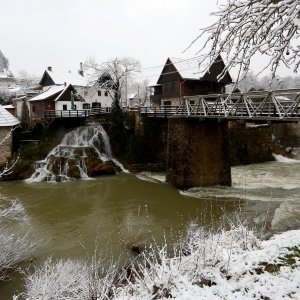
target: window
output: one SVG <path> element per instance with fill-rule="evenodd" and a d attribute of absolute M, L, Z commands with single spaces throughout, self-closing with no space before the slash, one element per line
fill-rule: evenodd
<path fill-rule="evenodd" d="M 172 104 L 171 101 L 164 101 L 164 105 L 166 106 L 170 106 Z"/>
<path fill-rule="evenodd" d="M 85 109 L 90 109 L 90 104 L 88 103 L 83 103 L 82 108 Z"/>
<path fill-rule="evenodd" d="M 102 91 L 98 90 L 98 96 L 101 96 L 101 92 Z"/>
<path fill-rule="evenodd" d="M 172 83 L 172 92 L 175 92 L 176 88 L 176 83 Z"/>
<path fill-rule="evenodd" d="M 92 102 L 92 108 L 100 108 L 101 107 L 101 103 L 99 102 Z"/>
<path fill-rule="evenodd" d="M 108 97 L 108 91 L 105 91 L 105 97 Z"/>
<path fill-rule="evenodd" d="M 63 106 L 63 110 L 67 110 L 67 105 L 65 103 Z"/>
<path fill-rule="evenodd" d="M 190 100 L 190 104 L 193 105 L 195 104 L 195 101 L 194 100 Z"/>

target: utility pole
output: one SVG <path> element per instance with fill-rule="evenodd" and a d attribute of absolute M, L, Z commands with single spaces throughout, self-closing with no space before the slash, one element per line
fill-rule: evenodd
<path fill-rule="evenodd" d="M 125 107 L 127 108 L 128 90 L 128 86 L 127 88 L 128 83 L 128 79 L 127 76 L 128 78 L 127 71 L 128 73 L 127 67 L 126 65 L 125 70 Z"/>

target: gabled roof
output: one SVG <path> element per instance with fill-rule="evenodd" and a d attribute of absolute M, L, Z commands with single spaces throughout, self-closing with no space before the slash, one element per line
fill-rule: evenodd
<path fill-rule="evenodd" d="M 57 102 L 55 101 L 59 101 L 68 90 L 72 91 L 76 93 L 76 89 L 70 84 L 68 85 L 59 93 L 54 101 Z M 85 102 L 85 101 L 81 96 L 77 94 L 76 96 L 77 100 L 79 98 L 80 100 Z"/>
<path fill-rule="evenodd" d="M 232 83 L 232 79 L 228 71 L 226 73 L 224 77 L 219 81 L 218 81 L 218 77 L 221 73 L 225 66 L 224 62 L 220 54 L 215 61 L 211 65 L 206 73 L 200 69 L 199 60 L 195 59 L 184 59 L 176 58 L 172 57 L 167 59 L 167 61 L 159 78 L 157 83 L 159 83 L 161 77 L 164 73 L 165 68 L 168 64 L 172 64 L 182 79 L 182 80 L 186 79 L 206 81 L 214 82 L 219 82 L 227 84 Z"/>
<path fill-rule="evenodd" d="M 20 124 L 19 120 L 16 118 L 10 113 L 2 106 L 0 106 L 0 127 L 12 127 L 16 125 Z"/>
<path fill-rule="evenodd" d="M 59 86 L 53 85 L 54 86 L 50 86 L 48 90 L 28 100 L 28 101 L 32 102 L 33 101 L 40 101 L 48 99 L 50 97 L 57 95 L 57 94 L 62 92 L 65 88 L 65 86 L 63 85 Z"/>
<path fill-rule="evenodd" d="M 193 59 L 185 60 L 184 59 L 171 57 L 172 58 L 169 58 L 170 61 L 174 66 L 183 79 L 199 79 L 203 74 L 200 73 L 199 65 L 199 61 L 197 59 Z"/>
<path fill-rule="evenodd" d="M 57 85 L 70 84 L 80 86 L 87 86 L 88 84 L 88 79 L 81 75 L 77 73 L 66 73 L 54 71 L 45 70 L 45 71 L 39 84 L 42 85 L 47 76 L 48 77 L 52 80 L 53 84 Z"/>

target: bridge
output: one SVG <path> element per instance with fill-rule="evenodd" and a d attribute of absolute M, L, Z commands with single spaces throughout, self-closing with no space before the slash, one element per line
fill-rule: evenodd
<path fill-rule="evenodd" d="M 179 118 L 186 117 L 190 118 L 209 119 L 239 120 L 254 121 L 280 121 L 291 122 L 300 120 L 300 89 L 288 89 L 290 90 L 262 91 L 258 91 L 246 93 L 218 94 L 214 94 L 194 96 L 183 97 L 180 106 L 141 107 L 141 113 L 149 117 L 162 118 Z"/>
<path fill-rule="evenodd" d="M 135 124 L 139 132 L 143 132 L 145 123 L 151 121 L 151 129 L 155 138 L 151 143 L 151 152 L 158 152 L 164 149 L 164 159 L 156 162 L 161 163 L 166 163 L 166 178 L 168 182 L 180 189 L 184 189 L 196 186 L 231 185 L 231 176 L 230 153 L 231 139 L 229 129 L 229 121 L 245 121 L 237 123 L 247 123 L 298 122 L 300 118 L 300 89 L 290 89 L 292 90 L 263 91 L 244 93 L 199 95 L 184 97 L 179 106 L 142 107 L 132 112 L 136 116 Z M 265 156 L 265 161 L 271 158 L 271 147 L 272 141 L 270 128 L 265 126 L 264 128 L 254 128 L 252 134 L 252 144 L 246 144 L 250 153 L 254 147 L 258 153 L 264 152 L 269 154 Z M 45 111 L 45 118 L 51 119 L 62 118 L 86 118 L 90 116 L 110 115 L 111 108 L 96 108 L 98 109 L 63 111 Z M 245 128 L 237 129 L 241 139 L 247 139 Z M 237 140 L 237 149 L 241 144 L 240 140 Z M 237 151 L 243 151 L 246 149 L 242 148 Z M 123 109 L 128 112 L 133 110 Z"/>
<path fill-rule="evenodd" d="M 218 185 L 231 186 L 230 147 L 232 150 L 232 128 L 229 132 L 229 121 L 245 121 L 242 123 L 298 122 L 300 118 L 300 89 L 290 89 L 288 90 L 266 91 L 258 91 L 246 93 L 218 94 L 191 96 L 184 97 L 178 107 L 169 106 L 157 107 L 142 107 L 139 112 L 148 118 L 167 120 L 167 155 L 166 178 L 168 182 L 179 188 L 184 189 L 196 186 L 205 186 Z M 271 158 L 272 135 L 270 127 L 253 127 L 251 133 L 253 142 L 246 145 L 246 151 L 239 138 L 235 144 L 239 151 L 262 153 L 267 161 Z M 244 127 L 237 128 L 238 136 L 242 139 L 247 139 L 249 131 Z"/>

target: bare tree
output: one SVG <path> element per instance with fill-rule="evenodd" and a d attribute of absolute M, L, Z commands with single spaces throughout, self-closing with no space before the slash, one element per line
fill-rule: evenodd
<path fill-rule="evenodd" d="M 99 87 L 107 90 L 115 105 L 120 105 L 122 93 L 129 83 L 128 83 L 132 78 L 132 76 L 140 71 L 140 62 L 134 58 L 128 57 L 124 57 L 120 58 L 115 58 L 101 64 L 97 64 L 94 59 L 89 59 L 85 62 L 84 67 L 87 72 L 92 74 L 92 79 Z M 126 96 L 128 95 L 124 96 L 127 101 Z"/>
<path fill-rule="evenodd" d="M 8 70 L 9 66 L 9 62 L 8 60 L 1 51 L 0 49 L 0 70 Z"/>
<path fill-rule="evenodd" d="M 226 0 L 226 4 L 219 7 L 218 11 L 212 14 L 218 18 L 216 22 L 209 26 L 200 30 L 199 36 L 191 43 L 190 47 L 197 41 L 204 39 L 204 43 L 198 52 L 201 66 L 208 69 L 211 64 L 220 54 L 224 54 L 228 63 L 220 77 L 233 68 L 238 67 L 238 80 L 244 76 L 249 70 L 250 63 L 254 56 L 259 53 L 267 57 L 266 62 L 261 68 L 261 72 L 270 67 L 272 74 L 272 78 L 274 78 L 279 65 L 284 65 L 296 72 L 300 64 L 300 53 L 299 40 L 300 36 L 299 32 L 300 26 L 300 4 L 299 0 Z"/>

